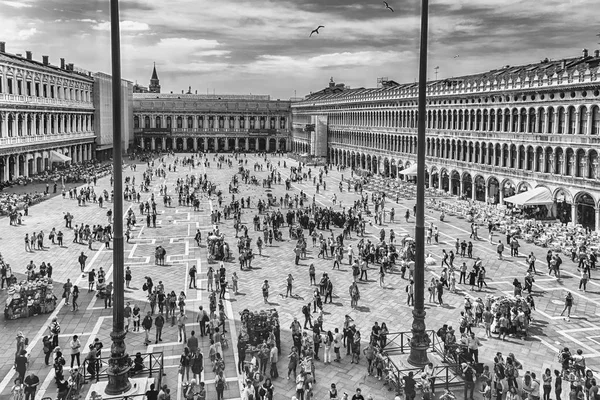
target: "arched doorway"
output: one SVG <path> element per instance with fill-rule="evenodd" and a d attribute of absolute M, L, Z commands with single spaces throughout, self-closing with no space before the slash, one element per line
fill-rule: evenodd
<path fill-rule="evenodd" d="M 585 192 L 581 192 L 575 197 L 576 213 L 575 219 L 577 224 L 581 224 L 584 228 L 588 229 L 595 230 L 595 202 L 592 196 Z"/>
<path fill-rule="evenodd" d="M 207 139 L 208 147 L 208 151 L 211 152 L 215 152 L 215 139 L 213 138 L 209 138 Z"/>
<path fill-rule="evenodd" d="M 173 148 L 173 139 L 171 138 L 167 138 L 166 141 L 166 150 L 172 150 Z"/>
<path fill-rule="evenodd" d="M 151 140 L 154 140 L 155 142 L 155 149 L 159 151 L 160 151 L 164 150 L 162 144 L 162 139 L 158 138 L 155 138 Z"/>
<path fill-rule="evenodd" d="M 441 172 L 441 189 L 445 192 L 449 192 L 450 188 L 450 177 L 447 170 L 443 169 Z"/>
<path fill-rule="evenodd" d="M 186 141 L 186 146 L 188 151 L 193 151 L 194 149 L 194 139 L 192 138 L 187 138 Z"/>
<path fill-rule="evenodd" d="M 176 150 L 178 151 L 182 151 L 183 149 L 183 138 L 177 138 L 176 141 Z"/>
<path fill-rule="evenodd" d="M 271 152 L 275 152 L 276 150 L 276 139 L 272 138 L 270 139 L 269 140 L 269 147 L 268 151 Z"/>
<path fill-rule="evenodd" d="M 438 189 L 439 187 L 439 173 L 436 167 L 433 167 L 431 171 L 431 179 L 433 188 Z"/>
<path fill-rule="evenodd" d="M 515 195 L 516 193 L 516 186 L 511 180 L 507 179 L 502 184 L 503 202 L 504 204 L 504 199 Z"/>
<path fill-rule="evenodd" d="M 217 150 L 218 152 L 222 152 L 225 150 L 226 140 L 225 138 L 218 138 L 217 141 Z"/>
<path fill-rule="evenodd" d="M 463 190 L 462 195 L 467 199 L 471 199 L 473 198 L 472 187 L 472 178 L 470 173 L 464 173 L 463 176 Z"/>
<path fill-rule="evenodd" d="M 237 150 L 235 140 L 234 138 L 229 138 L 228 140 L 227 138 L 228 148 L 230 151 Z"/>
<path fill-rule="evenodd" d="M 385 158 L 383 162 L 383 174 L 385 177 L 389 177 L 390 175 L 390 163 L 388 158 Z"/>
<path fill-rule="evenodd" d="M 566 189 L 560 188 L 555 191 L 554 198 L 556 208 L 556 212 L 555 214 L 561 223 L 568 224 L 566 223 L 572 222 L 572 215 L 573 201 L 572 197 Z"/>
<path fill-rule="evenodd" d="M 244 138 L 240 138 L 238 141 L 238 150 L 243 152 L 244 151 L 246 150 L 246 139 Z"/>
<path fill-rule="evenodd" d="M 390 177 L 394 179 L 396 179 L 397 175 L 397 169 L 396 160 L 391 159 L 390 170 Z"/>
<path fill-rule="evenodd" d="M 460 194 L 460 174 L 456 171 L 452 171 L 451 176 L 451 194 L 455 196 L 459 196 Z"/>
<path fill-rule="evenodd" d="M 521 193 L 531 190 L 531 186 L 528 182 L 522 181 L 524 182 L 520 182 L 517 187 L 517 193 Z"/>
<path fill-rule="evenodd" d="M 257 150 L 256 141 L 258 140 L 255 138 L 250 138 L 249 140 L 248 138 L 249 144 L 249 151 L 251 151 L 253 152 Z"/>
<path fill-rule="evenodd" d="M 266 139 L 264 138 L 259 138 L 258 141 L 258 151 L 260 152 L 264 152 L 266 149 Z"/>
<path fill-rule="evenodd" d="M 498 180 L 494 177 L 490 177 L 488 181 L 488 195 L 487 199 L 490 204 L 499 204 L 500 186 Z"/>
<path fill-rule="evenodd" d="M 286 140 L 284 139 L 280 139 L 279 142 L 279 150 L 282 152 L 287 152 Z"/>
<path fill-rule="evenodd" d="M 475 200 L 480 201 L 485 201 L 486 189 L 485 179 L 480 175 L 479 175 L 475 177 Z"/>

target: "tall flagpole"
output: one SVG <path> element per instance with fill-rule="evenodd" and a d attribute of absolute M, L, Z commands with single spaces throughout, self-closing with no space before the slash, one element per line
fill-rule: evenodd
<path fill-rule="evenodd" d="M 122 120 L 121 105 L 122 101 L 120 51 L 120 29 L 118 0 L 110 0 L 111 24 L 112 83 L 113 151 L 113 182 L 114 188 L 113 218 L 114 222 L 113 247 L 113 283 L 114 287 L 113 318 L 113 328 L 110 335 L 112 341 L 108 372 L 108 384 L 105 391 L 107 395 L 119 395 L 130 390 L 131 384 L 128 377 L 129 371 L 129 357 L 126 350 L 124 324 L 124 253 L 123 230 L 122 147 Z"/>
<path fill-rule="evenodd" d="M 425 330 L 424 289 L 425 243 L 424 211 L 425 207 L 425 159 L 426 137 L 425 133 L 426 121 L 427 62 L 428 18 L 428 0 L 422 0 L 421 23 L 421 38 L 420 47 L 418 111 L 417 178 L 417 193 L 415 238 L 416 244 L 414 282 L 414 302 L 411 345 L 411 350 L 408 362 L 413 365 L 421 366 L 428 363 L 427 351 L 430 344 L 430 340 Z"/>

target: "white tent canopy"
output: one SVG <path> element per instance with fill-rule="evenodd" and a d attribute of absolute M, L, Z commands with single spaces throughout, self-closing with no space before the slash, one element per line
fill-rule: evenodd
<path fill-rule="evenodd" d="M 545 205 L 551 205 L 554 203 L 551 192 L 548 188 L 544 187 L 536 187 L 538 188 L 524 192 L 518 194 L 505 199 L 505 201 L 520 206 Z"/>
<path fill-rule="evenodd" d="M 417 171 L 418 169 L 417 164 L 414 164 L 403 170 L 399 171 L 399 175 L 400 174 L 407 176 L 417 176 Z"/>
<path fill-rule="evenodd" d="M 56 151 L 50 151 L 50 162 L 67 162 L 71 161 L 71 158 Z"/>

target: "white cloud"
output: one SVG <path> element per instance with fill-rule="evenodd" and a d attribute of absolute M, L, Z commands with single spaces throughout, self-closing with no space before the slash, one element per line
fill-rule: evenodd
<path fill-rule="evenodd" d="M 19 30 L 17 34 L 18 38 L 22 40 L 26 40 L 31 38 L 33 36 L 38 32 L 36 28 L 31 28 L 27 29 Z"/>
<path fill-rule="evenodd" d="M 146 23 L 134 21 L 121 21 L 120 26 L 121 31 L 146 31 L 150 29 L 149 25 Z M 99 22 L 92 28 L 95 30 L 106 31 L 110 31 L 110 21 L 102 21 L 104 22 Z"/>
<path fill-rule="evenodd" d="M 321 69 L 330 68 L 344 69 L 345 68 L 354 68 L 364 66 L 375 67 L 411 57 L 413 53 L 403 53 L 392 51 L 359 51 L 357 52 L 346 52 L 325 54 L 307 58 L 301 57 L 282 56 L 274 55 L 262 55 L 254 62 L 238 67 L 241 71 L 259 74 L 263 74 L 272 72 L 291 71 L 301 74 Z"/>
<path fill-rule="evenodd" d="M 8 1 L 3 1 L 0 3 L 14 8 L 28 8 L 32 7 L 32 5 L 24 2 L 10 1 L 6 0 Z"/>

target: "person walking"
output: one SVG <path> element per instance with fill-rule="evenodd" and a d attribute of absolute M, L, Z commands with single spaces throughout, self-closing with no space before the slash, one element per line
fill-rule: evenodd
<path fill-rule="evenodd" d="M 158 341 L 162 341 L 162 331 L 165 321 L 165 319 L 161 311 L 156 317 L 154 322 L 156 329 L 155 344 L 159 343 L 158 342 Z"/>
<path fill-rule="evenodd" d="M 185 314 L 184 309 L 180 309 L 180 313 L 177 317 L 177 324 L 178 328 L 179 342 L 185 343 L 187 342 L 187 338 L 185 326 L 187 321 L 187 317 Z"/>
<path fill-rule="evenodd" d="M 79 293 L 79 289 L 77 285 L 76 284 L 73 288 L 72 297 L 72 311 L 74 312 L 78 310 L 79 308 L 78 301 Z"/>
<path fill-rule="evenodd" d="M 286 281 L 286 294 L 285 296 L 287 299 L 288 295 L 293 298 L 292 288 L 293 290 L 293 283 L 294 279 L 291 273 L 289 273 L 287 278 Z"/>
<path fill-rule="evenodd" d="M 196 282 L 197 269 L 195 265 L 194 265 L 190 268 L 189 273 L 190 280 L 188 288 L 192 288 L 197 289 Z"/>
<path fill-rule="evenodd" d="M 499 260 L 503 260 L 503 258 L 504 244 L 499 240 L 496 248 Z"/>

